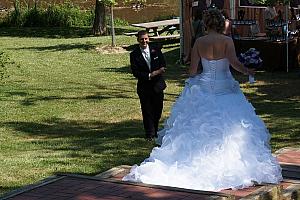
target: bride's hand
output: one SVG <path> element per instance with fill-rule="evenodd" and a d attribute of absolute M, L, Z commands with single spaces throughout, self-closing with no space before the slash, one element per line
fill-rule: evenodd
<path fill-rule="evenodd" d="M 247 68 L 247 73 L 248 75 L 252 75 L 252 77 L 255 73 L 255 70 L 252 68 Z"/>

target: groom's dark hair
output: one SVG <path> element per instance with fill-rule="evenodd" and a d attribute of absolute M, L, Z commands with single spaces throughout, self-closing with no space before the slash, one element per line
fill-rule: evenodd
<path fill-rule="evenodd" d="M 145 35 L 149 33 L 145 30 L 140 30 L 141 31 L 138 31 L 137 35 L 136 35 L 138 39 L 141 35 Z"/>

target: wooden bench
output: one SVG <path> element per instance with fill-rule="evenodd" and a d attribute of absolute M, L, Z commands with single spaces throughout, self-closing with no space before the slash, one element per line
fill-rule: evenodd
<path fill-rule="evenodd" d="M 123 33 L 124 35 L 129 36 L 137 36 L 138 32 L 138 31 L 134 32 L 129 32 Z M 153 30 L 151 30 L 147 32 L 150 34 L 153 33 Z M 160 31 L 159 29 L 158 31 Z"/>
<path fill-rule="evenodd" d="M 151 36 L 148 38 L 152 41 L 165 40 L 169 40 L 178 39 L 180 38 L 180 34 L 176 34 L 174 35 L 170 35 L 156 36 Z"/>
<path fill-rule="evenodd" d="M 126 32 L 128 33 L 124 33 L 124 35 L 129 36 L 137 36 L 138 32 Z"/>
<path fill-rule="evenodd" d="M 167 35 L 174 35 L 175 30 L 176 31 L 179 32 L 179 27 L 175 26 L 172 26 L 168 28 L 167 31 Z"/>

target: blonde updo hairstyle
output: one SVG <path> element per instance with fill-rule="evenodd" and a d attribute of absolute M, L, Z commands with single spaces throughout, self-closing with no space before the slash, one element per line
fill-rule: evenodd
<path fill-rule="evenodd" d="M 221 12 L 217 9 L 215 8 L 211 8 L 213 9 L 208 9 L 204 14 L 203 21 L 204 19 L 204 23 L 207 29 L 211 29 L 217 31 L 215 32 L 222 33 L 224 31 L 225 25 L 225 21 L 224 17 Z"/>

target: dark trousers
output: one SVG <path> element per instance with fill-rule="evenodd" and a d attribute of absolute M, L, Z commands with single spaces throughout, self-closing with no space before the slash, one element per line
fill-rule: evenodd
<path fill-rule="evenodd" d="M 163 100 L 164 96 L 163 92 L 159 93 L 155 93 L 154 91 L 147 91 L 147 93 L 142 92 L 138 93 L 138 94 L 140 101 L 143 119 L 143 123 L 145 132 L 146 133 L 146 137 L 157 137 L 157 134 L 159 122 L 162 113 L 163 105 Z"/>

